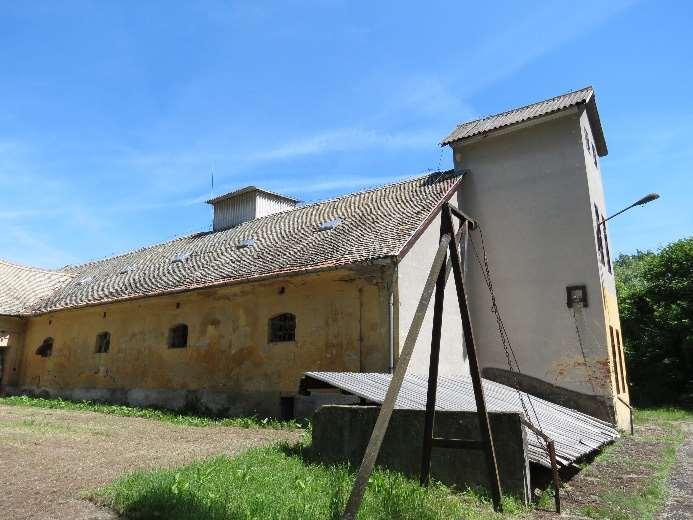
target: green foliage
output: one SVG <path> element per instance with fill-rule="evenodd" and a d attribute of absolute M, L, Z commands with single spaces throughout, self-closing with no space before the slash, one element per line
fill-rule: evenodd
<path fill-rule="evenodd" d="M 639 252 L 633 255 L 622 255 L 615 261 L 617 288 L 627 363 L 634 401 L 639 405 L 681 404 L 690 408 L 693 394 L 693 237 L 673 242 L 658 252 Z"/>
<path fill-rule="evenodd" d="M 300 454 L 301 448 L 281 444 L 252 450 L 236 458 L 221 456 L 176 469 L 135 473 L 95 492 L 90 499 L 110 507 L 127 518 L 163 518 L 181 520 L 205 518 L 209 520 L 244 519 L 339 519 L 348 498 L 354 476 L 346 466 L 326 466 L 307 462 Z M 468 518 L 472 519 L 499 518 L 492 510 L 487 498 L 471 491 L 457 495 L 441 484 L 434 483 L 428 488 L 420 487 L 417 482 L 394 472 L 376 470 L 370 480 L 360 514 L 359 519 L 398 519 L 427 520 Z M 524 513 L 528 510 L 507 498 L 504 504 L 507 512 Z"/>
<path fill-rule="evenodd" d="M 58 398 L 54 399 L 49 399 L 25 396 L 0 397 L 0 404 L 4 405 L 67 410 L 95 412 L 126 417 L 137 417 L 162 421 L 184 426 L 195 426 L 199 427 L 212 426 L 220 426 L 250 428 L 293 429 L 302 428 L 301 424 L 296 421 L 282 421 L 274 419 L 250 417 L 217 418 L 197 415 L 181 414 L 166 410 L 151 408 L 143 408 L 130 406 L 98 403 L 90 401 L 71 401 Z"/>

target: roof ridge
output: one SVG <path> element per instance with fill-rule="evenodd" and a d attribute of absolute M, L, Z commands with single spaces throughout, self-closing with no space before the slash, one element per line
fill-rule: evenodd
<path fill-rule="evenodd" d="M 37 272 L 54 275 L 71 276 L 70 273 L 65 272 L 60 269 L 50 269 L 42 268 L 14 262 L 4 259 L 0 258 L 0 264 L 24 270 L 33 272 Z"/>
<path fill-rule="evenodd" d="M 257 218 L 240 224 L 231 229 L 239 229 L 246 225 L 273 218 L 290 213 L 352 197 L 357 196 L 411 182 L 438 174 L 443 175 L 453 173 L 454 169 L 442 171 L 438 170 L 422 174 L 418 174 L 396 181 L 326 199 L 284 210 Z M 66 269 L 74 270 L 86 268 L 102 262 L 113 260 L 150 249 L 193 237 L 193 236 L 205 233 L 222 233 L 228 231 L 228 229 L 217 231 L 201 230 L 167 240 L 120 253 L 112 256 L 108 256 L 78 264 L 64 266 L 59 272 Z M 68 271 L 66 274 L 72 275 Z"/>
<path fill-rule="evenodd" d="M 533 102 L 501 112 L 490 114 L 483 117 L 463 122 L 457 125 L 456 128 L 459 128 L 465 125 L 469 125 L 473 123 L 477 124 L 483 121 L 496 117 L 498 117 L 529 108 L 536 105 L 553 101 L 566 96 L 591 89 L 593 90 L 592 84 L 579 89 L 570 91 L 545 99 Z"/>
<path fill-rule="evenodd" d="M 431 171 L 424 174 L 415 174 L 399 180 L 367 188 L 354 192 L 337 196 L 332 198 L 326 199 L 301 206 L 296 207 L 288 210 L 290 212 L 326 203 L 334 202 L 338 200 L 360 195 L 383 189 L 389 188 L 428 177 L 437 174 L 443 175 L 455 172 L 454 168 L 449 170 L 441 171 L 442 170 Z M 268 216 L 260 217 L 261 218 L 265 218 Z"/>

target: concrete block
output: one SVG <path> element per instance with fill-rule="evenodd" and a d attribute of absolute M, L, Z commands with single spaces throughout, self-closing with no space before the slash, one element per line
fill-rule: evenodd
<path fill-rule="evenodd" d="M 313 418 L 313 448 L 317 457 L 324 463 L 348 463 L 355 467 L 360 464 L 379 411 L 379 406 L 365 406 L 327 405 L 320 408 Z M 526 503 L 531 499 L 531 489 L 526 437 L 518 413 L 491 413 L 490 418 L 503 493 L 513 495 Z M 376 464 L 389 469 L 398 471 L 415 478 L 419 478 L 424 421 L 424 411 L 395 409 Z M 481 486 L 490 488 L 484 451 L 434 448 L 431 461 L 431 472 L 432 478 L 461 490 Z M 455 412 L 441 411 L 436 413 L 434 433 L 435 437 L 481 440 L 477 415 L 473 412 Z"/>

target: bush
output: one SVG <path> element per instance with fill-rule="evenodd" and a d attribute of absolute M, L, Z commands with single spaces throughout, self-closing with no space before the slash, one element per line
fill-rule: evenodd
<path fill-rule="evenodd" d="M 615 262 L 618 298 L 632 398 L 637 405 L 653 405 L 676 404 L 691 408 L 693 401 L 693 237 L 673 242 L 657 252 L 638 252 L 633 255 L 621 255 Z"/>

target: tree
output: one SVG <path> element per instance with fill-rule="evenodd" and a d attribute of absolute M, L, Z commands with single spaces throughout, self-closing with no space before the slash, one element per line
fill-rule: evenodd
<path fill-rule="evenodd" d="M 638 252 L 633 255 L 620 255 L 615 262 L 618 299 L 632 396 L 636 404 L 647 405 L 677 404 L 687 406 L 693 406 L 693 237 L 671 243 L 657 252 Z"/>

